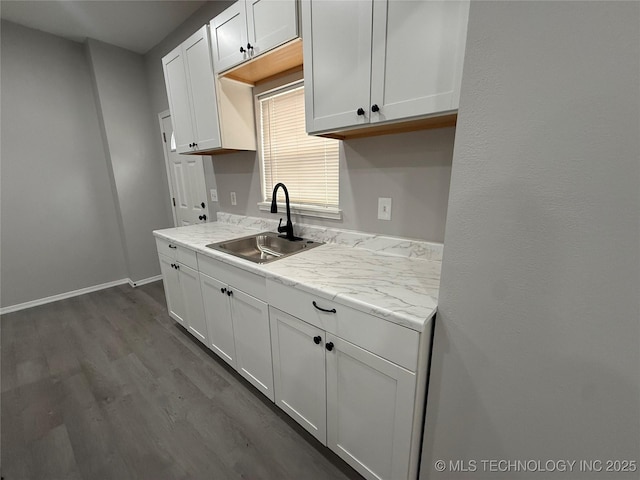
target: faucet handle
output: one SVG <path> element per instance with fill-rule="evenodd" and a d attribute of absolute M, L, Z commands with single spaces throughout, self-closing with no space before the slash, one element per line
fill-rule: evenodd
<path fill-rule="evenodd" d="M 284 227 L 282 227 L 282 218 L 280 218 L 279 224 L 277 228 L 277 230 L 280 234 L 281 233 L 285 231 L 286 231 L 286 226 Z"/>

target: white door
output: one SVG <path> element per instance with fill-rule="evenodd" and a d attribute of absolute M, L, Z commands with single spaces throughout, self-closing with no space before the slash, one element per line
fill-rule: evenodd
<path fill-rule="evenodd" d="M 373 21 L 373 43 L 371 81 L 371 109 L 379 111 L 370 113 L 372 123 L 452 111 L 457 109 L 466 37 L 469 1 L 401 1 L 383 0 L 374 2 Z"/>
<path fill-rule="evenodd" d="M 327 398 L 327 446 L 366 478 L 373 480 L 406 480 L 408 476 L 411 446 L 415 385 L 415 374 L 335 336 L 327 333 L 326 338 Z"/>
<path fill-rule="evenodd" d="M 246 0 L 246 6 L 248 41 L 251 46 L 250 52 L 252 56 L 259 55 L 298 36 L 296 4 L 296 0 Z"/>
<path fill-rule="evenodd" d="M 236 359 L 233 327 L 231 315 L 229 298 L 227 294 L 227 285 L 215 279 L 200 273 L 200 280 L 205 314 L 209 336 L 209 347 L 225 361 L 235 369 L 236 367 Z"/>
<path fill-rule="evenodd" d="M 247 294 L 229 286 L 231 309 L 236 353 L 237 371 L 250 383 L 271 400 L 274 401 L 272 360 L 268 306 L 269 305 Z"/>
<path fill-rule="evenodd" d="M 160 254 L 159 257 L 168 312 L 171 317 L 186 327 L 185 318 L 184 302 L 182 292 L 180 285 L 178 269 L 176 268 L 177 262 L 169 257 Z"/>
<path fill-rule="evenodd" d="M 208 28 L 206 24 L 183 43 L 184 59 L 190 90 L 194 130 L 195 150 L 209 150 L 221 147 L 221 140 L 216 95 L 216 88 L 211 60 Z"/>
<path fill-rule="evenodd" d="M 250 54 L 247 43 L 247 30 L 245 4 L 244 0 L 241 0 L 234 3 L 220 14 L 210 21 L 212 52 L 214 71 L 218 73 L 225 70 L 250 58 Z"/>
<path fill-rule="evenodd" d="M 322 443 L 326 445 L 326 390 L 325 367 L 325 332 L 292 316 L 271 307 L 270 316 L 275 396 L 275 402 L 279 406 Z"/>
<path fill-rule="evenodd" d="M 174 222 L 176 226 L 182 226 L 206 222 L 209 217 L 209 214 L 204 176 L 203 160 L 201 156 L 193 155 L 180 155 L 176 150 L 175 138 L 171 116 L 167 113 L 161 116 L 161 122 L 170 191 L 174 213 Z"/>
<path fill-rule="evenodd" d="M 182 47 L 178 46 L 163 58 L 163 68 L 170 109 L 174 116 L 173 120 L 176 128 L 175 137 L 176 149 L 178 153 L 193 151 L 191 144 L 194 142 L 195 136 L 192 123 L 192 118 L 190 106 L 191 105 L 189 93 L 188 82 L 184 65 L 184 58 Z"/>
<path fill-rule="evenodd" d="M 199 273 L 195 270 L 183 264 L 179 264 L 178 268 L 180 283 L 186 316 L 186 327 L 195 337 L 206 345 L 208 345 L 208 341 L 207 328 L 200 285 Z"/>
<path fill-rule="evenodd" d="M 339 0 L 309 0 L 302 3 L 303 32 L 305 36 L 303 44 L 304 56 L 305 98 L 306 129 L 310 133 L 369 123 L 369 116 L 371 61 L 371 37 L 373 0 L 345 1 Z"/>

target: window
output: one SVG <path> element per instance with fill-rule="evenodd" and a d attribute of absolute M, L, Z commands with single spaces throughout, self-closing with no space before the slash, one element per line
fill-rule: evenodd
<path fill-rule="evenodd" d="M 270 204 L 273 188 L 276 183 L 281 182 L 287 186 L 293 210 L 304 215 L 340 218 L 339 203 L 339 171 L 338 167 L 339 149 L 339 141 L 307 135 L 305 130 L 304 89 L 301 82 L 278 90 L 269 92 L 259 96 L 260 149 L 262 172 L 262 186 L 264 203 L 260 204 L 261 209 L 266 210 Z"/>

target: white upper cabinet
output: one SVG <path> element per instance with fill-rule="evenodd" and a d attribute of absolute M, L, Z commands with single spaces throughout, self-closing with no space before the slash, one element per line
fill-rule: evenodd
<path fill-rule="evenodd" d="M 213 153 L 217 150 L 256 150 L 252 92 L 250 87 L 228 79 L 216 79 L 213 72 L 209 34 L 209 27 L 205 25 L 162 59 L 168 98 L 176 140 L 177 153 L 196 153 L 204 152 Z"/>
<path fill-rule="evenodd" d="M 296 0 L 239 0 L 211 21 L 214 70 L 219 73 L 257 56 L 298 36 L 297 7 Z"/>
<path fill-rule="evenodd" d="M 191 113 L 191 102 L 188 88 L 187 79 L 184 63 L 184 56 L 182 46 L 179 46 L 163 58 L 163 65 L 165 80 L 176 142 L 176 148 L 179 153 L 182 153 L 193 150 L 190 145 L 195 137 L 193 129 Z"/>
<path fill-rule="evenodd" d="M 257 56 L 298 36 L 297 5 L 295 0 L 246 0 L 247 30 L 251 56 Z"/>
<path fill-rule="evenodd" d="M 221 147 L 221 141 L 215 84 L 211 61 L 209 35 L 206 25 L 189 38 L 183 45 L 186 71 L 189 82 L 195 140 L 198 150 L 208 150 Z"/>
<path fill-rule="evenodd" d="M 301 4 L 304 35 L 304 70 L 307 132 L 318 133 L 352 129 L 376 123 L 413 119 L 454 113 L 458 107 L 459 92 L 466 37 L 469 2 L 452 0 L 435 1 L 381 0 L 360 0 L 356 2 L 344 2 L 332 0 L 310 0 Z"/>
<path fill-rule="evenodd" d="M 360 125 L 368 123 L 369 113 L 371 58 L 372 0 L 356 1 L 303 1 L 302 15 L 304 38 L 303 45 L 304 55 L 305 109 L 307 132 L 317 132 L 335 128 Z"/>
<path fill-rule="evenodd" d="M 374 17 L 371 81 L 371 123 L 386 121 L 457 110 L 466 37 L 466 31 L 469 3 L 460 1 L 374 1 Z M 373 112 L 375 104 L 379 111 Z"/>
<path fill-rule="evenodd" d="M 163 65 L 169 103 L 176 139 L 177 153 L 189 153 L 199 150 L 208 150 L 221 147 L 215 86 L 211 63 L 209 42 L 207 26 L 203 26 L 183 43 L 163 58 Z"/>
<path fill-rule="evenodd" d="M 212 46 L 214 66 L 215 71 L 218 72 L 225 70 L 250 58 L 247 46 L 247 33 L 245 1 L 238 1 L 210 21 L 210 25 L 212 34 Z"/>

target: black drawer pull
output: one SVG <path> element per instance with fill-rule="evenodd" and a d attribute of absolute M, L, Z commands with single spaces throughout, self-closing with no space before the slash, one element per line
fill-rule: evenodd
<path fill-rule="evenodd" d="M 322 339 L 321 336 L 315 336 L 313 339 L 315 343 L 316 344 L 320 344 Z"/>
<path fill-rule="evenodd" d="M 336 309 L 335 308 L 328 310 L 330 309 L 325 309 L 318 306 L 315 301 L 312 301 L 313 306 L 317 309 L 323 312 L 330 313 L 337 313 Z"/>
<path fill-rule="evenodd" d="M 334 346 L 333 342 L 328 342 L 325 346 L 328 351 L 332 351 L 334 347 Z"/>
<path fill-rule="evenodd" d="M 173 249 L 177 249 L 177 246 L 176 246 L 169 244 L 169 248 Z"/>

